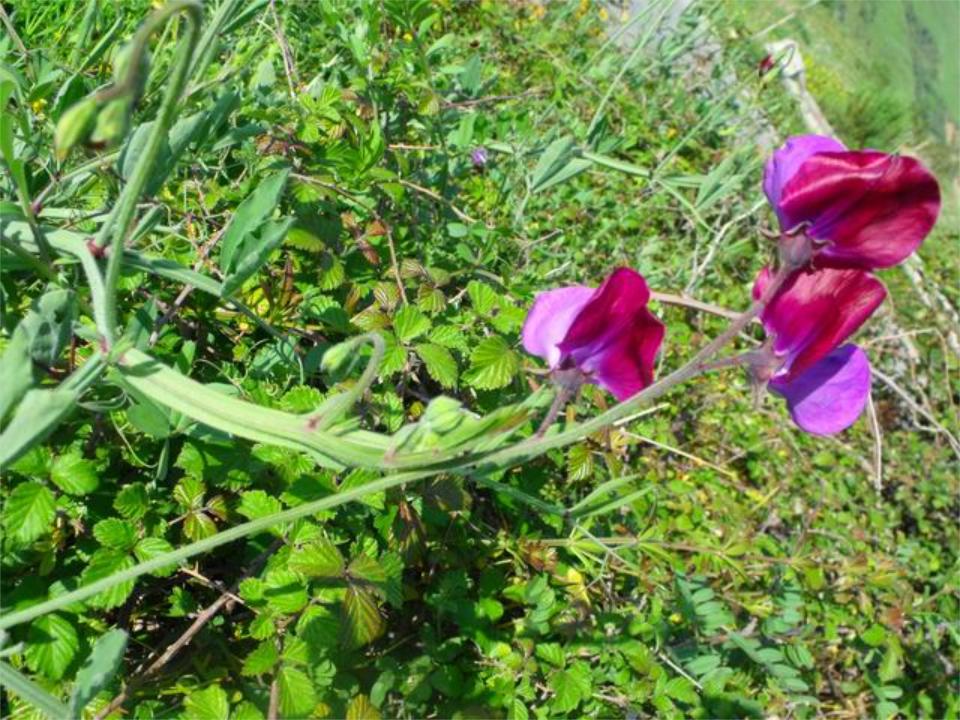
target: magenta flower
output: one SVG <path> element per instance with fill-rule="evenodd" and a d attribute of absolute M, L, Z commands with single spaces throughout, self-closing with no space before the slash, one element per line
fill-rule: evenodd
<path fill-rule="evenodd" d="M 870 365 L 865 353 L 855 345 L 840 345 L 862 325 L 884 300 L 887 290 L 871 273 L 860 270 L 824 268 L 796 272 L 774 296 L 760 316 L 770 340 L 764 350 L 754 354 L 753 371 L 756 379 L 767 383 L 770 390 L 784 397 L 794 420 L 801 429 L 814 434 L 831 434 L 847 428 L 859 417 L 868 399 L 870 387 Z M 773 274 L 770 268 L 763 268 L 753 287 L 753 296 L 759 299 Z"/>
<path fill-rule="evenodd" d="M 620 268 L 612 273 L 598 289 L 582 286 L 563 287 L 538 294 L 525 322 L 522 333 L 523 346 L 528 352 L 543 358 L 554 371 L 576 371 L 578 381 L 596 382 L 622 401 L 632 396 L 653 382 L 654 359 L 664 337 L 664 324 L 647 309 L 650 293 L 644 277 L 629 268 Z"/>
<path fill-rule="evenodd" d="M 871 269 L 888 267 L 900 263 L 916 250 L 934 226 L 940 207 L 939 186 L 933 175 L 916 159 L 869 150 L 849 151 L 837 140 L 817 135 L 792 137 L 767 163 L 764 175 L 764 192 L 777 213 L 791 261 L 802 267 L 815 254 L 818 266 Z"/>

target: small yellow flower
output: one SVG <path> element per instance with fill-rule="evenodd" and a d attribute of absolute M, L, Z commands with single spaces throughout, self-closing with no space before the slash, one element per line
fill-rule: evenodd
<path fill-rule="evenodd" d="M 598 14 L 601 21 L 606 22 L 609 16 L 607 11 L 605 7 L 600 7 Z"/>
<path fill-rule="evenodd" d="M 538 4 L 533 4 L 531 11 L 531 15 L 533 19 L 539 20 L 543 18 L 546 14 L 546 9 L 544 5 Z"/>
<path fill-rule="evenodd" d="M 413 35 L 409 32 L 405 32 L 403 35 L 403 39 L 407 42 L 412 42 L 414 38 L 413 39 Z"/>
<path fill-rule="evenodd" d="M 670 622 L 674 624 L 679 624 L 683 620 L 682 616 L 678 613 L 673 613 L 669 618 Z"/>
<path fill-rule="evenodd" d="M 43 111 L 47 104 L 46 100 L 41 98 L 32 102 L 30 106 L 32 110 L 35 115 L 42 115 Z"/>
<path fill-rule="evenodd" d="M 667 139 L 671 139 L 677 135 L 677 131 L 676 129 L 671 127 L 667 129 L 666 134 Z"/>

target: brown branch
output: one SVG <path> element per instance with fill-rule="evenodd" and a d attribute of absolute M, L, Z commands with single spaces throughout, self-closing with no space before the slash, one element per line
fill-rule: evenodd
<path fill-rule="evenodd" d="M 143 672 L 129 681 L 124 689 L 103 709 L 95 716 L 95 720 L 102 720 L 120 708 L 142 684 L 169 662 L 181 649 L 186 646 L 217 613 L 233 599 L 241 581 L 257 573 L 275 551 L 283 544 L 283 540 L 276 540 L 263 552 L 255 558 L 241 577 L 235 582 L 230 590 L 224 592 L 210 605 L 198 614 L 194 621 L 177 640 L 167 647 L 165 651 Z"/>

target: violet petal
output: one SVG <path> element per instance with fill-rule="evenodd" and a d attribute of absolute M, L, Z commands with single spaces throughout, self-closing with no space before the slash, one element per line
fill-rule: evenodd
<path fill-rule="evenodd" d="M 784 397 L 793 420 L 802 430 L 815 435 L 830 435 L 850 427 L 862 413 L 869 398 L 871 378 L 870 364 L 865 352 L 856 345 L 848 344 L 835 350 L 798 376 L 788 381 L 774 379 L 769 386 L 770 390 Z"/>
<path fill-rule="evenodd" d="M 846 148 L 838 141 L 829 137 L 817 135 L 803 135 L 789 138 L 785 144 L 773 154 L 765 166 L 763 184 L 764 191 L 769 201 L 778 214 L 783 230 L 789 230 L 794 226 L 787 223 L 781 214 L 780 205 L 783 188 L 791 179 L 806 160 L 816 153 L 844 151 Z"/>
<path fill-rule="evenodd" d="M 543 358 L 552 369 L 559 364 L 562 352 L 558 347 L 581 310 L 590 300 L 597 290 L 584 286 L 569 286 L 543 292 L 538 294 L 526 318 L 522 332 L 522 342 L 526 352 Z"/>

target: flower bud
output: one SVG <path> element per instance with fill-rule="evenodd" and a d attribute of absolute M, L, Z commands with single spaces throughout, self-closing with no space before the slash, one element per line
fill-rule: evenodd
<path fill-rule="evenodd" d="M 108 101 L 97 116 L 95 128 L 89 139 L 90 143 L 96 147 L 106 147 L 118 144 L 125 136 L 129 128 L 132 108 L 131 98 L 127 96 Z"/>
<path fill-rule="evenodd" d="M 67 109 L 61 116 L 57 124 L 54 137 L 57 158 L 60 162 L 66 158 L 73 146 L 79 142 L 83 142 L 89 134 L 97 114 L 98 107 L 96 101 L 91 97 L 87 97 Z"/>

